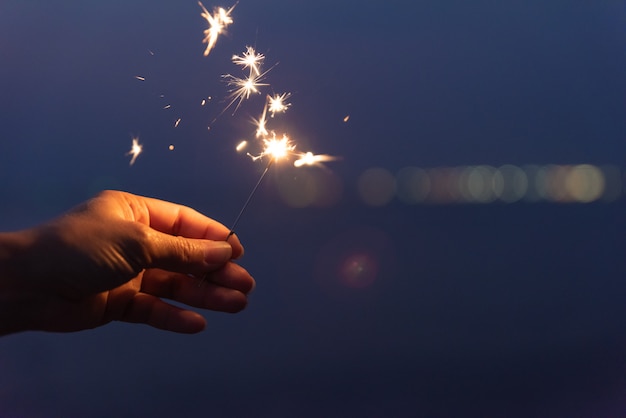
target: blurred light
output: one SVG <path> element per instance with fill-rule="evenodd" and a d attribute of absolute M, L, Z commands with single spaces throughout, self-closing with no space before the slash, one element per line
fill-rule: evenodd
<path fill-rule="evenodd" d="M 397 194 L 399 199 L 409 204 L 414 204 L 424 202 L 429 194 L 431 187 L 431 181 L 429 175 L 425 170 L 415 167 L 405 167 L 399 171 L 396 177 L 397 181 Z"/>
<path fill-rule="evenodd" d="M 493 182 L 494 192 L 497 197 L 504 202 L 509 203 L 518 201 L 526 195 L 528 188 L 528 178 L 525 172 L 521 168 L 511 165 L 503 165 L 497 169 L 493 177 Z"/>
<path fill-rule="evenodd" d="M 358 189 L 361 199 L 367 204 L 371 206 L 384 206 L 391 200 L 395 193 L 396 188 L 394 176 L 386 170 L 381 168 L 371 168 L 362 173 L 358 181 Z"/>
<path fill-rule="evenodd" d="M 466 201 L 470 202 L 483 203 L 491 202 L 496 199 L 496 195 L 494 192 L 494 175 L 496 171 L 494 167 L 482 165 L 480 166 L 471 166 L 464 169 L 459 184 L 459 188 Z"/>
<path fill-rule="evenodd" d="M 344 123 L 349 121 L 350 117 L 350 115 L 346 115 L 343 119 L 343 121 Z"/>
<path fill-rule="evenodd" d="M 379 265 L 377 258 L 372 254 L 357 252 L 346 257 L 342 262 L 339 268 L 339 274 L 344 285 L 351 288 L 365 288 L 371 286 L 374 282 L 378 274 Z"/>
<path fill-rule="evenodd" d="M 428 174 L 430 181 L 430 192 L 427 197 L 428 203 L 443 204 L 455 203 L 460 199 L 462 199 L 462 193 L 459 186 L 460 171 L 456 168 L 445 167 L 428 169 Z"/>
<path fill-rule="evenodd" d="M 309 206 L 314 202 L 317 192 L 318 185 L 315 179 L 310 172 L 303 171 L 294 176 L 281 176 L 277 177 L 277 184 L 279 193 L 281 197 L 288 206 L 296 208 L 303 208 Z"/>
<path fill-rule="evenodd" d="M 168 148 L 170 151 L 173 151 L 175 147 L 173 144 L 170 144 Z"/>
<path fill-rule="evenodd" d="M 583 164 L 572 167 L 569 171 L 565 183 L 565 188 L 569 198 L 572 200 L 584 203 L 595 201 L 603 195 L 605 188 L 605 182 L 603 173 L 597 166 Z"/>
<path fill-rule="evenodd" d="M 608 165 L 600 167 L 604 176 L 605 180 L 605 187 L 604 194 L 600 199 L 606 202 L 610 202 L 614 201 L 618 199 L 622 192 L 622 173 L 620 168 L 616 166 Z"/>
<path fill-rule="evenodd" d="M 374 168 L 367 170 L 358 178 L 358 189 L 361 197 L 366 204 L 373 206 L 382 206 L 388 203 L 394 193 L 400 201 L 410 205 L 421 204 L 491 203 L 497 200 L 507 203 L 513 203 L 522 200 L 529 202 L 545 201 L 563 203 L 589 203 L 597 201 L 612 202 L 621 197 L 626 183 L 622 168 L 612 165 L 597 166 L 590 164 L 567 165 L 563 164 L 527 165 L 520 167 L 508 163 L 497 168 L 487 165 L 423 168 L 412 166 L 405 167 L 398 171 L 395 178 L 383 168 Z"/>
<path fill-rule="evenodd" d="M 312 170 L 300 169 L 295 176 L 280 176 L 276 179 L 278 191 L 281 198 L 288 206 L 296 208 L 302 208 L 311 206 L 322 207 L 330 207 L 335 205 L 342 196 L 343 188 L 339 178 L 329 170 Z"/>
<path fill-rule="evenodd" d="M 351 295 L 355 292 L 371 289 L 375 284 L 383 279 L 389 280 L 393 278 L 397 262 L 394 244 L 386 232 L 377 228 L 367 227 L 357 227 L 338 231 L 332 230 L 336 233 L 320 249 L 317 255 L 313 273 L 315 280 L 328 295 L 334 297 L 343 297 Z"/>

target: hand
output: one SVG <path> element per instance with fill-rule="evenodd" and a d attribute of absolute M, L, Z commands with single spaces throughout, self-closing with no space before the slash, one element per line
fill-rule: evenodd
<path fill-rule="evenodd" d="M 73 331 L 97 327 L 113 321 L 144 323 L 160 329 L 185 333 L 199 332 L 206 326 L 205 319 L 198 313 L 174 306 L 161 299 L 165 298 L 195 307 L 228 312 L 238 312 L 246 306 L 248 293 L 254 288 L 254 281 L 247 271 L 231 261 L 243 255 L 243 248 L 235 235 L 225 241 L 229 231 L 225 226 L 187 207 L 121 192 L 107 191 L 51 222 L 25 231 L 0 234 L 0 335 L 24 330 Z"/>

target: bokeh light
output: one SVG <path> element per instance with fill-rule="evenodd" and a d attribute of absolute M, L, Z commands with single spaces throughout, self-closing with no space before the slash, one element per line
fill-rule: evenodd
<path fill-rule="evenodd" d="M 394 246 L 388 235 L 384 231 L 370 227 L 356 227 L 344 231 L 331 238 L 319 251 L 315 265 L 315 277 L 318 284 L 330 295 L 337 296 L 344 295 L 347 291 L 364 290 L 370 288 L 383 278 L 391 278 L 396 265 L 396 260 Z"/>
<path fill-rule="evenodd" d="M 359 195 L 365 204 L 379 207 L 389 204 L 395 195 L 402 203 L 411 205 L 422 204 L 475 204 L 528 202 L 578 203 L 611 202 L 622 196 L 624 187 L 623 170 L 619 167 L 612 165 L 599 166 L 587 163 L 573 165 L 555 164 L 518 166 L 510 164 L 505 164 L 498 167 L 486 165 L 423 168 L 410 165 L 399 170 L 395 176 L 385 169 L 377 167 L 365 170 L 358 178 L 357 185 Z"/>
<path fill-rule="evenodd" d="M 367 205 L 374 206 L 385 206 L 393 197 L 396 189 L 394 176 L 388 171 L 382 168 L 372 168 L 365 171 L 360 177 L 358 181 L 358 189 L 360 197 Z"/>

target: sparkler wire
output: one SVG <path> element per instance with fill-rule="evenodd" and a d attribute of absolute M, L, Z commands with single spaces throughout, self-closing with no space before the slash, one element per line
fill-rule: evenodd
<path fill-rule="evenodd" d="M 226 242 L 235 232 L 235 228 L 252 199 L 258 188 L 269 170 L 275 159 L 276 158 L 271 158 L 267 165 L 247 199 L 241 210 L 233 223 L 229 233 L 226 238 Z"/>

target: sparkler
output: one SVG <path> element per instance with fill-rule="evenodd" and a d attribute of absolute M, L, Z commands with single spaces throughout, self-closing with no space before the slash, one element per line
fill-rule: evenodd
<path fill-rule="evenodd" d="M 248 197 L 232 225 L 229 233 L 226 238 L 226 242 L 235 232 L 235 229 L 243 214 L 249 205 L 253 197 L 266 175 L 273 163 L 285 157 L 296 148 L 285 134 L 278 140 L 273 133 L 272 138 L 263 140 L 265 147 L 262 153 L 257 156 L 250 156 L 255 160 L 259 159 L 265 156 L 269 156 L 270 158 L 268 163 Z"/>

